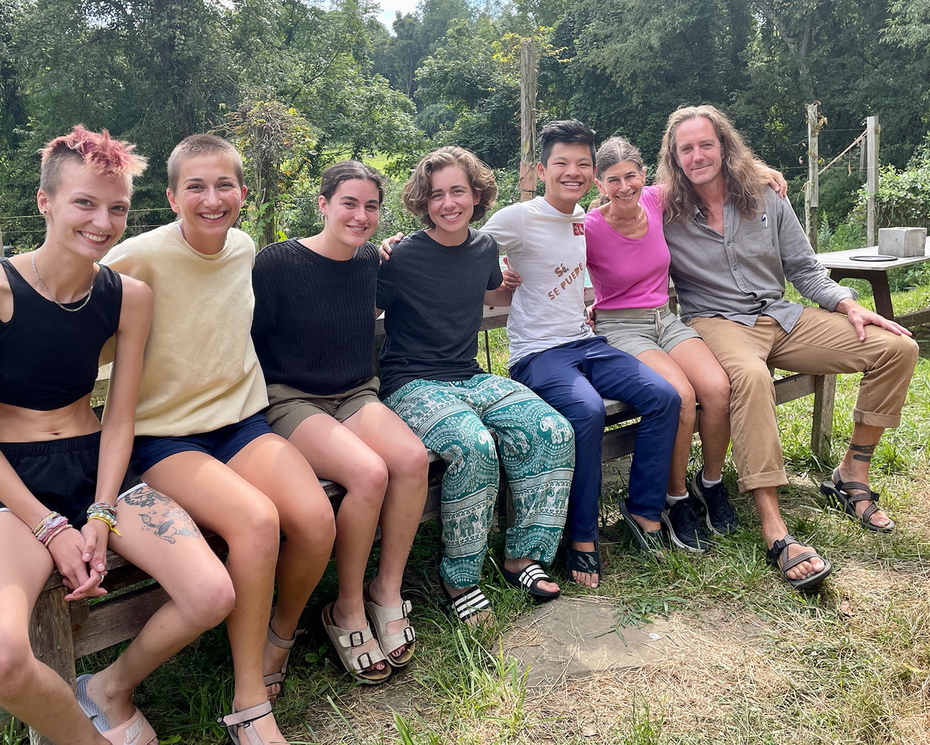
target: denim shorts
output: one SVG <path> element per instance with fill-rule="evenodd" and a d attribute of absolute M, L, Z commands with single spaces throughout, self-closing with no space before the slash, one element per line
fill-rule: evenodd
<path fill-rule="evenodd" d="M 26 487 L 43 506 L 66 517 L 75 528 L 81 528 L 87 521 L 86 509 L 95 502 L 101 432 L 95 432 L 88 435 L 49 441 L 10 443 L 0 443 L 0 451 L 6 458 Z M 121 495 L 139 484 L 141 480 L 127 473 L 119 490 Z M 0 502 L 0 510 L 7 510 Z"/>
<path fill-rule="evenodd" d="M 273 433 L 263 413 L 259 412 L 241 421 L 209 432 L 175 437 L 147 436 L 139 436 L 135 438 L 133 457 L 133 466 L 136 473 L 144 474 L 147 470 L 166 458 L 179 453 L 193 451 L 205 453 L 226 464 L 248 444 L 260 436 Z"/>

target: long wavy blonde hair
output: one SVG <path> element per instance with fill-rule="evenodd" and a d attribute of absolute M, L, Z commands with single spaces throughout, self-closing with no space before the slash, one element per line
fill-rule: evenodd
<path fill-rule="evenodd" d="M 748 217 L 757 213 L 764 191 L 765 181 L 759 169 L 761 165 L 727 116 L 711 105 L 681 107 L 670 115 L 662 141 L 657 172 L 657 182 L 665 187 L 665 217 L 667 222 L 681 221 L 692 214 L 701 204 L 692 184 L 677 161 L 676 152 L 677 144 L 676 135 L 678 127 L 685 121 L 699 117 L 703 117 L 710 121 L 720 142 L 722 159 L 721 170 L 725 180 L 727 197 L 743 215 Z"/>

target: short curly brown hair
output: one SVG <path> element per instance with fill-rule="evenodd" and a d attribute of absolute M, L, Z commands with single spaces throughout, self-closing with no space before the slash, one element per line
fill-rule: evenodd
<path fill-rule="evenodd" d="M 418 217 L 429 228 L 436 228 L 428 213 L 428 204 L 432 190 L 432 174 L 450 166 L 460 166 L 466 174 L 471 189 L 479 197 L 470 222 L 476 222 L 482 220 L 497 198 L 497 187 L 493 171 L 469 150 L 456 146 L 446 146 L 430 152 L 420 160 L 403 190 L 403 203 L 408 212 Z"/>

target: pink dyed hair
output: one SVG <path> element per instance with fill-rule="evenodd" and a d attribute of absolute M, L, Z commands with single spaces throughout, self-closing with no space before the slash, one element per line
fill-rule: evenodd
<path fill-rule="evenodd" d="M 53 194 L 60 184 L 62 165 L 68 161 L 77 162 L 100 174 L 128 177 L 130 181 L 144 171 L 147 165 L 147 159 L 133 152 L 135 148 L 134 144 L 112 138 L 106 129 L 99 133 L 88 130 L 78 123 L 69 134 L 55 138 L 40 151 L 41 161 L 40 189 L 48 194 Z"/>

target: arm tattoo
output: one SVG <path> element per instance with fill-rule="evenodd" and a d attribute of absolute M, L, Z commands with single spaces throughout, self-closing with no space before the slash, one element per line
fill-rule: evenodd
<path fill-rule="evenodd" d="M 135 508 L 143 525 L 143 530 L 150 530 L 159 538 L 172 544 L 176 543 L 176 539 L 181 536 L 195 536 L 200 535 L 200 531 L 190 516 L 174 502 L 146 485 L 142 485 L 125 496 L 123 501 Z"/>

